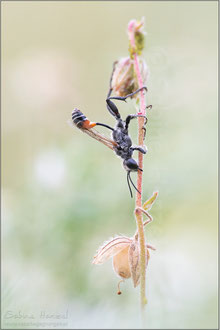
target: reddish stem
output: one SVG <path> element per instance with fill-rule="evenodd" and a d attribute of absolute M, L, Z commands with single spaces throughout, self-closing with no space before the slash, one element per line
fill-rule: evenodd
<path fill-rule="evenodd" d="M 138 208 L 142 206 L 142 183 L 143 175 L 141 171 L 138 171 L 137 182 L 137 188 L 140 193 L 137 192 L 136 197 L 136 203 L 135 214 L 137 223 L 139 239 L 140 253 L 140 276 L 141 298 L 141 306 L 143 311 L 144 306 L 147 302 L 145 293 L 146 289 L 146 271 L 145 244 L 146 246 L 144 233 L 143 218 L 142 213 L 138 211 Z M 134 70 L 137 76 L 139 88 L 143 87 L 143 80 L 141 75 L 138 56 L 136 51 L 135 38 L 135 29 L 137 28 L 136 21 L 132 19 L 128 26 L 128 31 L 132 53 L 134 60 Z M 139 116 L 138 121 L 138 144 L 143 146 L 144 138 L 144 130 L 142 129 L 144 125 L 144 118 Z M 140 109 L 138 114 L 145 115 L 146 103 L 144 93 L 144 89 L 140 93 Z M 140 168 L 143 169 L 143 154 L 139 152 L 138 155 L 138 163 Z"/>

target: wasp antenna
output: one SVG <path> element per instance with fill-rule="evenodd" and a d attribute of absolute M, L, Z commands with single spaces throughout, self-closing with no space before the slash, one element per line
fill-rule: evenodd
<path fill-rule="evenodd" d="M 139 190 L 137 189 L 132 180 L 130 176 L 130 172 L 128 172 L 128 174 L 130 181 L 135 189 L 139 194 L 141 194 Z"/>
<path fill-rule="evenodd" d="M 133 197 L 132 192 L 130 185 L 129 178 L 131 177 L 129 176 L 130 172 L 128 170 L 127 175 L 127 181 L 129 189 L 131 195 L 131 199 Z"/>

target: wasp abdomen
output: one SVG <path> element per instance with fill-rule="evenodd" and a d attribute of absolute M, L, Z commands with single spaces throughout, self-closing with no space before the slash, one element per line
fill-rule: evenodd
<path fill-rule="evenodd" d="M 72 119 L 74 124 L 80 129 L 89 129 L 95 126 L 97 124 L 89 121 L 89 120 L 79 109 L 75 108 L 72 113 Z"/>

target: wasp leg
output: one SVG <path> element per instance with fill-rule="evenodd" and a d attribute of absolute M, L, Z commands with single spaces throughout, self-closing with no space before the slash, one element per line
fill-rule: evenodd
<path fill-rule="evenodd" d="M 110 97 L 112 91 L 112 87 L 110 85 L 110 89 L 106 100 L 107 106 L 108 111 L 117 119 L 120 119 L 121 117 L 117 107 L 116 106 L 111 100 L 117 100 L 126 101 L 127 98 L 132 96 L 136 94 L 142 90 L 145 89 L 147 92 L 147 88 L 148 87 L 144 86 L 140 88 L 134 92 L 125 96 L 126 97 Z M 111 79 L 112 81 L 112 78 Z"/>
<path fill-rule="evenodd" d="M 125 127 L 127 130 L 131 120 L 138 117 L 144 117 L 145 118 L 145 122 L 144 126 L 146 124 L 147 118 L 147 117 L 143 115 L 131 114 L 132 115 L 128 115 L 125 121 L 126 124 Z"/>
<path fill-rule="evenodd" d="M 132 96 L 138 93 L 142 90 L 145 89 L 147 92 L 147 87 L 145 86 L 142 87 L 132 93 L 129 94 L 124 97 L 108 97 L 107 100 L 111 99 L 118 100 L 126 101 L 127 98 Z"/>
<path fill-rule="evenodd" d="M 146 129 L 145 127 L 148 121 L 148 118 L 147 117 L 145 117 L 145 122 L 144 122 L 144 125 L 142 126 L 142 130 L 144 131 L 144 136 L 143 136 L 143 139 L 145 140 L 145 137 L 146 137 Z M 149 105 L 148 107 L 145 108 L 147 108 L 150 107 Z M 151 106 L 151 107 L 153 107 Z"/>
<path fill-rule="evenodd" d="M 146 135 L 146 130 L 145 125 L 147 124 L 148 118 L 146 116 L 142 115 L 128 115 L 125 121 L 126 124 L 125 127 L 127 130 L 131 120 L 132 119 L 139 117 L 144 117 L 145 119 L 145 120 L 144 124 L 142 128 L 144 131 L 144 140 Z"/>
<path fill-rule="evenodd" d="M 115 61 L 113 64 L 113 68 L 110 80 L 110 86 L 109 91 L 107 95 L 106 104 L 107 102 L 107 108 L 111 115 L 113 115 L 116 119 L 120 119 L 121 117 L 117 107 L 116 106 L 113 102 L 109 100 L 109 98 L 111 94 L 113 89 L 112 86 L 112 81 L 115 70 L 115 67 L 118 62 L 119 61 Z"/>
<path fill-rule="evenodd" d="M 108 97 L 106 100 L 107 106 L 107 108 L 111 115 L 113 115 L 116 119 L 120 119 L 121 117 L 117 107 Z"/>
<path fill-rule="evenodd" d="M 146 129 L 143 125 L 142 130 L 144 130 L 144 133 L 143 140 L 145 140 L 146 134 Z"/>
<path fill-rule="evenodd" d="M 110 86 L 109 91 L 107 96 L 107 100 L 109 98 L 111 94 L 113 89 L 112 86 L 112 81 L 115 70 L 115 67 L 118 62 L 119 61 L 115 61 L 113 64 L 113 68 L 112 73 L 110 79 Z"/>
<path fill-rule="evenodd" d="M 146 146 L 142 147 L 143 146 L 139 146 L 135 147 L 131 147 L 130 149 L 134 150 L 132 151 L 136 150 L 142 153 L 142 154 L 146 154 L 147 153 L 147 149 Z"/>

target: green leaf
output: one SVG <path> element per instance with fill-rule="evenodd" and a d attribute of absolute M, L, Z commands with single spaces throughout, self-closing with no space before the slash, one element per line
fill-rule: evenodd
<path fill-rule="evenodd" d="M 158 195 L 158 192 L 154 192 L 152 196 L 144 203 L 142 207 L 143 207 L 143 209 L 147 211 L 148 210 L 150 210 Z"/>

